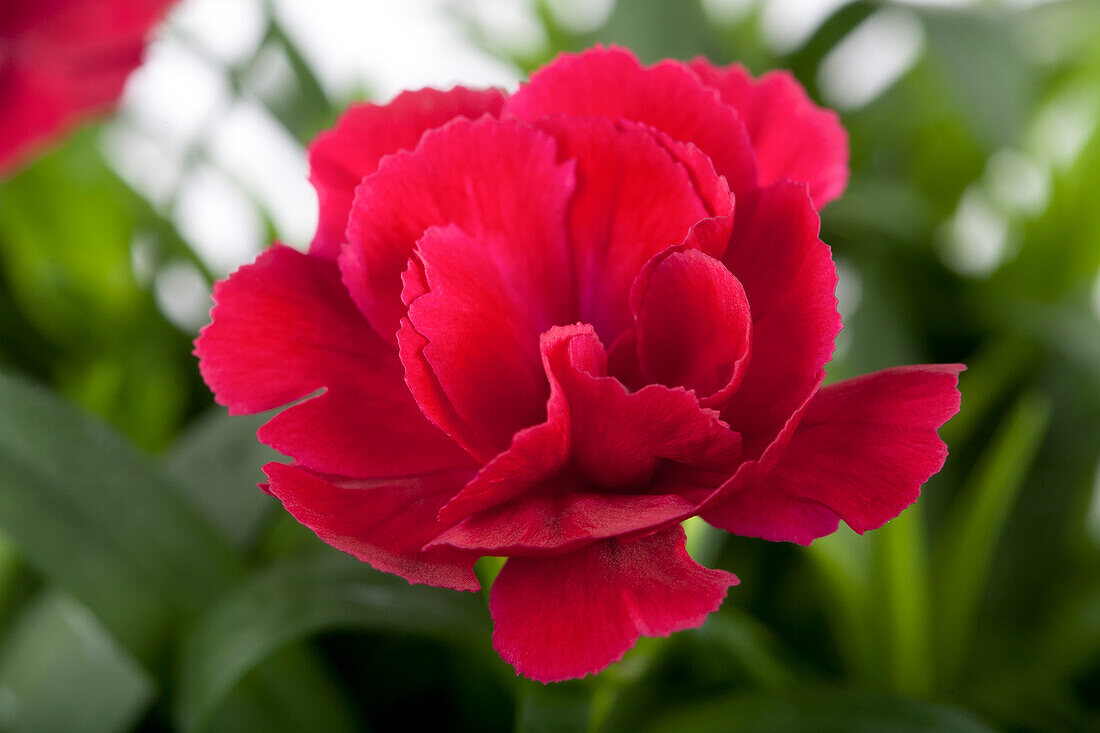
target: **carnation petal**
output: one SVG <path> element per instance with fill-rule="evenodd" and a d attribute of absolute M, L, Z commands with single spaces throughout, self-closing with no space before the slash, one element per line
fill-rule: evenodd
<path fill-rule="evenodd" d="M 283 406 L 322 390 L 323 394 L 284 410 L 260 429 L 261 440 L 314 470 L 353 476 L 398 476 L 469 465 L 469 457 L 424 418 L 402 381 L 402 368 L 395 352 L 378 337 L 354 306 L 343 287 L 336 264 L 277 244 L 215 287 L 211 324 L 204 328 L 195 344 L 200 370 L 219 403 L 229 407 L 231 414 L 253 413 Z"/>
<path fill-rule="evenodd" d="M 655 254 L 683 242 L 698 224 L 720 219 L 728 234 L 732 203 L 728 187 L 705 157 L 692 147 L 661 138 L 640 125 L 592 117 L 554 116 L 541 119 L 536 126 L 556 138 L 560 157 L 576 161 L 577 186 L 569 208 L 568 228 L 572 255 L 576 310 L 571 319 L 593 324 L 598 334 L 610 344 L 631 322 L 628 300 L 629 288 L 644 264 Z"/>
<path fill-rule="evenodd" d="M 835 294 L 837 278 L 829 247 L 818 239 L 819 219 L 803 184 L 784 182 L 738 198 L 733 233 L 722 261 L 744 287 L 753 317 L 752 356 L 741 385 L 722 411 L 723 418 L 745 437 L 747 454 L 757 457 L 820 383 L 820 372 L 831 356 L 841 324 Z"/>
<path fill-rule="evenodd" d="M 600 493 L 578 490 L 566 480 L 528 491 L 520 500 L 494 505 L 471 516 L 442 532 L 428 547 L 447 546 L 486 555 L 519 556 L 537 556 L 556 555 L 607 538 L 643 534 L 679 521 L 694 514 L 709 492 L 702 489 L 686 489 L 687 497 L 674 493 Z M 520 483 L 495 485 L 494 489 L 504 491 Z M 446 512 L 441 517 L 451 519 L 456 512 Z M 494 502 L 499 495 L 489 497 Z"/>
<path fill-rule="evenodd" d="M 715 167 L 738 195 L 755 187 L 757 182 L 756 165 L 746 130 L 734 109 L 721 101 L 715 92 L 706 86 L 680 61 L 665 61 L 650 67 L 643 67 L 633 53 L 624 48 L 596 48 L 577 54 L 562 54 L 549 64 L 532 74 L 530 80 L 506 101 L 501 115 L 534 121 L 548 115 L 562 114 L 571 116 L 594 115 L 616 120 L 632 120 L 668 133 L 673 139 L 694 144 L 714 161 Z"/>
<path fill-rule="evenodd" d="M 429 227 L 453 225 L 478 242 L 501 241 L 529 258 L 525 265 L 533 271 L 552 272 L 551 264 L 566 257 L 565 211 L 575 182 L 571 163 L 558 163 L 555 140 L 520 121 L 499 121 L 485 116 L 476 121 L 458 119 L 425 134 L 415 150 L 397 153 L 383 160 L 378 170 L 359 185 L 348 224 L 348 243 L 340 255 L 340 266 L 345 284 L 359 308 L 378 332 L 393 343 L 406 307 L 401 299 L 402 275 L 418 241 Z"/>
<path fill-rule="evenodd" d="M 740 437 L 719 420 L 715 411 L 700 407 L 695 396 L 681 389 L 671 389 L 661 385 L 650 385 L 630 394 L 617 379 L 587 372 L 576 364 L 577 343 L 598 343 L 589 326 L 578 333 L 565 329 L 553 329 L 542 337 L 543 360 L 548 376 L 560 385 L 568 405 L 571 429 L 573 466 L 598 485 L 606 487 L 634 486 L 639 479 L 650 476 L 660 458 L 705 469 L 721 470 L 737 460 L 740 448 Z"/>
<path fill-rule="evenodd" d="M 608 539 L 562 555 L 534 558 L 510 557 L 491 590 L 490 609 L 495 627 L 492 641 L 497 651 L 520 674 L 544 683 L 576 678 L 598 672 L 619 659 L 635 644 L 639 636 L 663 636 L 699 625 L 720 606 L 730 586 L 739 583 L 734 574 L 697 565 L 686 553 L 684 530 L 678 526 L 630 542 Z"/>
<path fill-rule="evenodd" d="M 419 241 L 414 259 L 405 273 L 405 298 L 408 302 L 408 323 L 424 341 L 419 349 L 402 351 L 408 382 L 424 378 L 434 379 L 463 428 L 459 434 L 483 461 L 507 448 L 516 431 L 543 421 L 548 390 L 539 355 L 539 334 L 567 311 L 560 284 L 568 281 L 566 256 L 539 258 L 519 249 L 515 241 L 496 237 L 476 240 L 453 226 L 430 228 Z M 437 408 L 421 405 L 430 418 Z M 424 364 L 410 364 L 411 359 L 423 360 Z M 419 385 L 413 395 L 423 394 Z"/>
<path fill-rule="evenodd" d="M 0 31 L 10 37 L 19 36 L 21 44 L 30 44 L 37 50 L 51 49 L 79 53 L 96 51 L 106 56 L 124 46 L 143 45 L 151 28 L 163 18 L 169 9 L 178 0 L 102 0 L 96 3 L 87 3 L 76 0 L 54 0 L 50 2 L 22 3 L 9 3 L 5 10 Z"/>
<path fill-rule="evenodd" d="M 705 406 L 720 404 L 737 389 L 748 365 L 752 346 L 752 316 L 745 292 L 735 276 L 721 263 L 697 250 L 663 252 L 650 261 L 636 280 L 631 292 L 631 300 L 636 322 L 635 348 L 641 376 L 648 383 L 654 382 L 674 387 L 681 386 L 694 391 Z"/>
<path fill-rule="evenodd" d="M 948 451 L 936 431 L 959 410 L 958 373 L 966 367 L 956 364 L 899 367 L 844 381 L 819 390 L 773 471 L 756 484 L 730 495 L 703 515 L 709 522 L 736 534 L 804 543 L 835 530 L 840 518 L 859 533 L 881 526 L 917 499 L 921 485 L 942 467 Z"/>
<path fill-rule="evenodd" d="M 94 3 L 71 0 L 67 2 L 7 2 L 0 28 L 0 57 L 0 109 L 5 110 L 0 122 L 0 176 L 9 173 L 40 146 L 84 118 L 112 106 L 120 95 L 129 74 L 141 63 L 144 47 L 151 30 L 175 0 L 100 0 Z"/>
<path fill-rule="evenodd" d="M 404 150 L 412 150 L 426 131 L 442 126 L 456 117 L 476 118 L 487 113 L 496 117 L 506 96 L 497 89 L 470 89 L 458 86 L 446 91 L 428 88 L 403 92 L 386 105 L 366 103 L 350 106 L 334 127 L 318 136 L 309 147 L 310 178 L 319 199 L 319 225 L 311 246 L 311 254 L 333 259 L 338 256 L 343 242 L 356 188 L 364 177 L 375 172 L 384 156 Z"/>
<path fill-rule="evenodd" d="M 411 582 L 474 592 L 480 587 L 473 570 L 476 554 L 445 547 L 422 550 L 422 546 L 446 527 L 435 519 L 439 508 L 470 475 L 464 471 L 447 471 L 395 479 L 356 480 L 324 476 L 296 466 L 270 462 L 263 468 L 270 481 L 264 489 L 278 498 L 297 520 L 314 531 L 326 543 L 352 555 L 381 571 L 395 574 Z"/>
<path fill-rule="evenodd" d="M 660 469 L 686 467 L 720 474 L 736 465 L 741 439 L 718 419 L 717 412 L 701 407 L 692 392 L 653 384 L 630 394 L 617 379 L 604 376 L 606 365 L 603 349 L 590 324 L 554 328 L 542 336 L 542 358 L 551 386 L 546 422 L 519 433 L 509 449 L 494 459 L 443 510 L 440 517 L 449 522 L 466 518 L 437 541 L 465 548 L 523 553 L 557 550 L 600 538 L 644 530 L 689 515 L 714 487 L 698 484 L 685 471 Z"/>
<path fill-rule="evenodd" d="M 784 178 L 808 184 L 815 206 L 822 207 L 842 194 L 848 181 L 848 137 L 835 112 L 816 106 L 796 79 L 787 71 L 770 71 L 756 80 L 739 64 L 719 68 L 702 57 L 689 64 L 705 84 L 717 90 L 724 101 L 736 109 L 748 132 L 756 156 L 760 186 L 768 186 Z"/>

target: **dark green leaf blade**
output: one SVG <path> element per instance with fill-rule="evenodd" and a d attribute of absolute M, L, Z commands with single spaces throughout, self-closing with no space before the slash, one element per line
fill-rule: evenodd
<path fill-rule="evenodd" d="M 31 602 L 14 622 L 0 650 L 0 728 L 13 733 L 69 729 L 78 721 L 82 731 L 93 733 L 129 730 L 152 701 L 155 691 L 155 682 L 126 651 L 117 647 L 106 631 L 85 607 L 63 594 L 47 591 Z"/>
<path fill-rule="evenodd" d="M 174 444 L 165 459 L 165 468 L 168 475 L 219 529 L 237 545 L 247 545 L 278 503 L 258 488 L 257 483 L 264 480 L 261 468 L 267 462 L 280 459 L 280 455 L 257 440 L 256 432 L 268 416 L 248 416 L 228 417 L 220 407 L 199 418 Z"/>
<path fill-rule="evenodd" d="M 748 693 L 696 706 L 663 717 L 646 729 L 647 733 L 671 733 L 688 730 L 694 733 L 722 733 L 733 730 L 743 733 L 878 733 L 882 731 L 897 733 L 987 733 L 993 730 L 971 716 L 952 708 L 920 701 L 853 690 L 806 688 L 778 694 Z"/>
<path fill-rule="evenodd" d="M 451 639 L 488 638 L 487 614 L 478 596 L 422 586 L 410 586 L 403 580 L 382 574 L 345 555 L 327 551 L 319 555 L 288 559 L 262 572 L 221 600 L 203 616 L 183 649 L 176 709 L 177 720 L 184 730 L 198 730 L 223 698 L 250 669 L 286 644 L 324 631 L 351 628 L 426 635 Z"/>
<path fill-rule="evenodd" d="M 103 424 L 86 416 L 39 387 L 21 379 L 0 373 L 0 527 L 34 567 L 84 602 L 122 644 L 141 659 L 149 662 L 164 640 L 164 636 L 181 618 L 195 614 L 244 569 L 229 546 L 160 474 L 155 465 Z"/>
<path fill-rule="evenodd" d="M 545 685 L 531 682 L 523 685 L 525 691 L 520 703 L 516 728 L 519 733 L 568 733 L 587 730 L 590 726 L 589 722 L 592 716 L 592 687 L 582 682 L 570 682 Z"/>
<path fill-rule="evenodd" d="M 1012 413 L 1005 419 L 974 472 L 971 485 L 965 500 L 946 521 L 933 555 L 935 569 L 931 576 L 939 583 L 933 597 L 937 602 L 936 638 L 940 641 L 941 673 L 951 680 L 961 671 L 969 649 L 969 641 L 981 595 L 985 589 L 992 560 L 1010 511 L 1031 466 L 1048 426 L 1051 415 L 1050 399 L 1030 392 L 1021 397 Z"/>
<path fill-rule="evenodd" d="M 117 641 L 150 669 L 157 669 L 179 630 L 187 626 L 215 599 L 244 574 L 244 563 L 217 531 L 161 472 L 156 464 L 99 421 L 87 417 L 36 385 L 0 372 L 0 527 L 37 570 L 84 602 Z M 237 720 L 267 730 L 294 730 L 290 722 L 256 716 L 273 703 L 273 692 L 286 684 L 308 686 L 321 692 L 298 701 L 300 714 L 318 717 L 341 702 L 337 688 L 322 675 L 317 662 L 298 648 L 274 667 L 261 666 L 233 701 Z"/>

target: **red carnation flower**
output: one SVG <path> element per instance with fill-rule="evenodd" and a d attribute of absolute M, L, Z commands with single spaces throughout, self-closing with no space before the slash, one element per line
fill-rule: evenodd
<path fill-rule="evenodd" d="M 0 0 L 0 131 L 0 175 L 7 174 L 47 142 L 65 133 L 72 125 L 113 105 L 120 95 L 127 76 L 140 64 L 146 36 L 174 0 Z"/>
<path fill-rule="evenodd" d="M 835 300 L 836 273 L 814 209 L 841 193 L 847 178 L 847 139 L 834 114 L 815 107 L 790 75 L 775 72 L 755 81 L 741 68 L 666 61 L 646 69 L 621 48 L 561 56 L 509 97 L 497 91 L 409 91 L 385 106 L 357 105 L 311 147 L 312 179 L 320 198 L 321 222 L 309 255 L 277 245 L 216 287 L 213 320 L 196 342 L 202 374 L 233 414 L 262 411 L 295 402 L 260 429 L 259 438 L 295 460 L 267 465 L 268 490 L 327 543 L 412 582 L 474 591 L 473 562 L 482 555 L 509 557 L 490 593 L 495 647 L 520 672 L 542 682 L 580 677 L 618 660 L 640 635 L 662 635 L 698 625 L 720 605 L 735 575 L 699 566 L 686 554 L 680 521 L 695 515 L 736 534 L 805 543 L 835 530 L 841 518 L 859 533 L 881 525 L 909 505 L 947 456 L 936 430 L 958 410 L 957 365 L 903 367 L 821 388 L 840 323 Z"/>

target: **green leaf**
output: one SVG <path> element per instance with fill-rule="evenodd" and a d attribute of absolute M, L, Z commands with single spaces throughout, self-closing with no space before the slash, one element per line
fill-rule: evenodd
<path fill-rule="evenodd" d="M 927 33 L 930 57 L 946 80 L 948 89 L 990 151 L 1014 144 L 1018 141 L 1035 95 L 1034 73 L 1017 34 L 1019 30 L 1006 14 L 967 9 L 962 10 L 926 9 L 921 12 Z"/>
<path fill-rule="evenodd" d="M 940 643 L 941 675 L 949 684 L 961 671 L 967 656 L 969 637 L 1001 533 L 1019 490 L 1030 469 L 1049 422 L 1051 410 L 1049 399 L 1036 394 L 1028 394 L 1021 398 L 1002 424 L 973 472 L 963 501 L 946 520 L 935 547 L 933 576 L 939 585 L 932 597 L 938 600 L 936 638 Z"/>
<path fill-rule="evenodd" d="M 13 322 L 17 333 L 7 334 L 8 322 L 0 323 L 0 338 L 24 338 L 27 325 L 60 350 L 47 367 L 50 380 L 63 393 L 105 417 L 140 445 L 150 450 L 164 448 L 185 410 L 188 387 L 198 381 L 187 355 L 190 349 L 187 339 L 159 313 L 149 285 L 135 274 L 133 243 L 140 240 L 151 253 L 168 245 L 165 229 L 171 229 L 105 164 L 97 148 L 97 129 L 84 129 L 0 187 L 0 274 L 7 302 L 19 312 Z"/>
<path fill-rule="evenodd" d="M 1049 202 L 1043 214 L 1022 223 L 1022 241 L 1019 251 L 992 276 L 988 283 L 989 295 L 1057 302 L 1068 294 L 1090 289 L 1100 266 L 1100 216 L 1097 211 L 1094 193 L 1100 185 L 1100 101 L 1096 94 L 1100 78 L 1100 37 L 1092 32 L 1090 58 L 1051 86 L 1043 105 L 1036 111 L 1023 149 L 1033 161 L 1050 172 Z"/>
<path fill-rule="evenodd" d="M 936 222 L 935 212 L 929 202 L 922 197 L 912 182 L 881 175 L 853 178 L 843 196 L 822 212 L 823 224 L 828 230 L 853 239 L 858 232 L 866 232 L 874 237 L 873 241 L 854 240 L 850 245 L 879 248 L 883 245 L 914 248 L 924 248 Z"/>
<path fill-rule="evenodd" d="M 244 574 L 244 564 L 229 544 L 160 472 L 158 466 L 101 423 L 82 414 L 35 385 L 0 372 L 0 527 L 37 570 L 84 602 L 116 640 L 150 668 L 156 670 L 176 630 L 196 619 L 204 608 Z M 239 720 L 250 719 L 252 729 L 276 729 L 269 712 L 257 722 L 255 715 L 286 699 L 286 684 L 321 689 L 326 693 L 296 699 L 299 714 L 311 717 L 326 715 L 342 699 L 311 658 L 291 663 L 305 653 L 299 649 L 278 668 L 259 668 L 250 685 L 239 691 L 232 703 Z M 292 730 L 289 718 L 277 730 Z"/>
<path fill-rule="evenodd" d="M 5 626 L 11 615 L 24 599 L 29 590 L 27 586 L 23 563 L 16 546 L 6 537 L 0 534 L 0 628 Z"/>
<path fill-rule="evenodd" d="M 679 0 L 673 3 L 666 0 L 634 0 L 617 3 L 605 26 L 599 32 L 600 40 L 606 43 L 620 44 L 631 48 L 644 63 L 654 63 L 664 58 L 688 58 L 705 52 L 714 42 L 699 0 Z"/>
<path fill-rule="evenodd" d="M 879 610 L 883 646 L 888 674 L 889 690 L 907 695 L 927 695 L 932 691 L 934 675 L 929 647 L 930 641 L 928 553 L 924 537 L 923 505 L 917 504 L 906 509 L 902 514 L 874 532 L 874 594 L 882 600 Z"/>
<path fill-rule="evenodd" d="M 403 580 L 379 573 L 350 557 L 329 551 L 316 556 L 294 558 L 272 566 L 226 596 L 202 617 L 183 648 L 175 717 L 185 730 L 199 729 L 220 701 L 250 669 L 286 644 L 326 631 L 351 628 L 423 635 L 462 640 L 488 638 L 487 613 L 476 595 L 408 584 Z"/>
<path fill-rule="evenodd" d="M 781 647 L 780 642 L 770 630 L 753 617 L 735 608 L 729 608 L 711 616 L 703 626 L 687 633 L 698 638 L 707 645 L 713 653 L 724 652 L 728 658 L 729 663 L 741 669 L 754 685 L 762 689 L 774 690 L 789 686 L 797 676 L 787 659 L 788 655 Z"/>
<path fill-rule="evenodd" d="M 701 517 L 695 516 L 685 521 L 684 526 L 687 535 L 686 546 L 690 556 L 699 563 L 708 567 L 713 565 L 717 560 L 728 534 L 707 523 Z"/>
<path fill-rule="evenodd" d="M 1054 614 L 1053 618 L 1037 636 L 1038 640 L 1034 647 L 1039 659 L 1029 658 L 1029 667 L 1055 671 L 1056 676 L 1068 677 L 1073 674 L 1081 674 L 1087 672 L 1100 656 L 1100 587 L 1094 586 L 1074 597 Z"/>
<path fill-rule="evenodd" d="M 170 629 L 184 617 L 196 615 L 205 603 L 230 584 L 243 568 L 229 546 L 161 474 L 155 465 L 103 424 L 86 416 L 29 382 L 0 373 L 0 529 L 18 546 L 30 564 L 85 603 L 121 643 L 143 661 L 154 659 Z"/>
<path fill-rule="evenodd" d="M 566 682 L 547 685 L 528 683 L 521 685 L 525 691 L 520 702 L 516 730 L 520 733 L 571 733 L 588 730 L 592 714 L 592 688 L 584 682 Z"/>
<path fill-rule="evenodd" d="M 262 61 L 264 50 L 274 50 L 283 53 L 296 82 L 291 90 L 283 89 L 277 98 L 262 100 L 275 117 L 296 139 L 305 144 L 314 138 L 317 133 L 333 123 L 337 111 L 325 92 L 319 80 L 295 43 L 275 18 L 271 18 L 264 44 L 257 52 L 242 75 L 247 84 L 250 75 Z"/>
<path fill-rule="evenodd" d="M 805 550 L 818 576 L 826 614 L 840 652 L 849 671 L 865 680 L 882 679 L 881 656 L 877 652 L 877 638 L 873 632 L 876 627 L 872 613 L 874 605 L 871 593 L 867 542 L 843 524 L 835 533 L 818 539 Z"/>
<path fill-rule="evenodd" d="M 970 437 L 982 423 L 989 420 L 989 413 L 1035 364 L 1039 360 L 1040 354 L 1033 341 L 1017 332 L 1010 332 L 986 341 L 980 350 L 967 359 L 967 370 L 960 375 L 959 382 L 964 408 L 940 430 L 941 437 L 953 449 Z"/>
<path fill-rule="evenodd" d="M 0 655 L 0 728 L 8 732 L 70 730 L 79 720 L 79 730 L 91 733 L 129 730 L 153 700 L 155 683 L 131 655 L 118 647 L 98 621 L 84 606 L 59 593 L 46 592 L 33 601 L 18 617 L 7 634 Z"/>
<path fill-rule="evenodd" d="M 678 733 L 683 730 L 698 733 L 736 731 L 742 733 L 826 733 L 834 731 L 848 733 L 878 733 L 885 730 L 894 733 L 980 733 L 993 730 L 971 716 L 949 707 L 918 701 L 857 691 L 807 688 L 778 694 L 748 693 L 675 711 L 642 729 L 648 733 Z"/>
<path fill-rule="evenodd" d="M 246 545 L 252 541 L 263 524 L 270 516 L 277 502 L 258 488 L 257 483 L 265 480 L 261 468 L 265 463 L 280 459 L 280 455 L 257 440 L 256 431 L 269 416 L 227 416 L 222 408 L 215 408 L 199 419 L 175 442 L 165 460 L 165 471 L 205 515 L 235 544 Z"/>
<path fill-rule="evenodd" d="M 0 254 L 6 262 L 12 295 L 39 327 L 57 341 L 103 340 L 123 323 L 132 323 L 151 299 L 137 284 L 131 264 L 130 242 L 135 232 L 135 216 L 129 205 L 134 196 L 106 166 L 95 147 L 95 132 L 87 129 L 0 186 Z"/>
<path fill-rule="evenodd" d="M 323 731 L 327 733 L 352 733 L 363 730 L 356 719 L 352 708 L 333 675 L 306 644 L 293 644 L 275 652 L 246 676 L 212 713 L 204 730 L 214 733 L 236 733 L 240 731 L 262 731 L 266 733 L 296 733 L 309 730 Z"/>

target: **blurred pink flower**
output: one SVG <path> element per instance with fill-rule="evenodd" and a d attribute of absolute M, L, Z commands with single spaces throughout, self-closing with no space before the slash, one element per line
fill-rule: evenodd
<path fill-rule="evenodd" d="M 65 134 L 78 122 L 112 107 L 120 94 L 127 76 L 140 64 L 146 38 L 174 0 L 0 0 L 0 175 L 10 174 L 47 144 Z"/>

